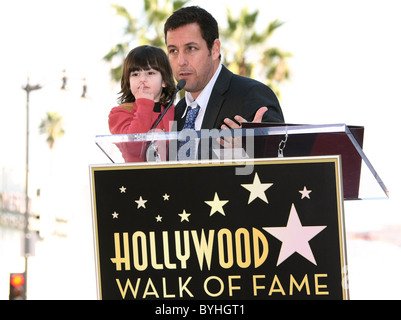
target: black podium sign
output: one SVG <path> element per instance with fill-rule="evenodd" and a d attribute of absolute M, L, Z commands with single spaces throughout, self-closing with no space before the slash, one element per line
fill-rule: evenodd
<path fill-rule="evenodd" d="M 249 160 L 245 163 L 174 163 L 91 166 L 94 228 L 97 259 L 98 291 L 100 299 L 169 300 L 206 300 L 319 299 L 348 299 L 343 212 L 343 202 L 340 161 L 340 157 L 310 157 Z M 239 175 L 237 169 L 246 165 L 254 166 L 250 175 Z"/>

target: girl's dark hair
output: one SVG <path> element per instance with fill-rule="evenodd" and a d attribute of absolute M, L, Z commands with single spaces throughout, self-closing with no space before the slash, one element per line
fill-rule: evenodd
<path fill-rule="evenodd" d="M 219 39 L 218 23 L 211 14 L 202 8 L 198 6 L 188 6 L 180 9 L 174 12 L 167 20 L 164 27 L 165 40 L 167 37 L 167 32 L 192 23 L 197 23 L 200 27 L 202 38 L 206 41 L 208 49 L 211 50 L 216 39 Z"/>
<path fill-rule="evenodd" d="M 160 103 L 163 105 L 167 105 L 172 98 L 175 88 L 175 84 L 171 67 L 167 55 L 161 48 L 145 45 L 144 46 L 140 46 L 130 51 L 124 62 L 123 73 L 121 81 L 121 88 L 119 102 L 120 104 L 132 102 L 135 102 L 135 98 L 130 89 L 130 74 L 134 71 L 149 70 L 151 68 L 160 72 L 165 85 L 160 98 Z"/>

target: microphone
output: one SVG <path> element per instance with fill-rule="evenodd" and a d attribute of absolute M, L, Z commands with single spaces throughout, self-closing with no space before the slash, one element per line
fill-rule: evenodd
<path fill-rule="evenodd" d="M 160 116 L 156 122 L 152 129 L 154 130 L 160 122 L 165 115 L 166 113 L 173 103 L 175 99 L 176 94 L 185 87 L 186 83 L 186 79 L 182 79 L 178 81 L 175 91 L 169 103 L 162 114 Z"/>

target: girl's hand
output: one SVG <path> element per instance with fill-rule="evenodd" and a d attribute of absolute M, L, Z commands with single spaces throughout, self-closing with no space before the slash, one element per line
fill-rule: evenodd
<path fill-rule="evenodd" d="M 154 93 L 152 93 L 149 87 L 148 87 L 143 83 L 139 85 L 136 92 L 133 93 L 136 99 L 142 99 L 140 98 L 148 99 L 154 101 L 155 97 Z"/>

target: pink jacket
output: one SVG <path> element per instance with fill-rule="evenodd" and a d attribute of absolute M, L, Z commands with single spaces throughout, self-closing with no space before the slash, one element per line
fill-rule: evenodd
<path fill-rule="evenodd" d="M 146 133 L 151 131 L 158 118 L 165 109 L 165 107 L 161 105 L 161 112 L 156 112 L 153 110 L 155 105 L 154 101 L 147 99 L 138 99 L 133 103 L 125 103 L 112 109 L 109 115 L 109 129 L 112 134 L 125 134 Z M 126 142 L 117 144 L 126 162 L 141 162 L 146 161 L 146 151 L 149 143 L 133 142 Z M 167 132 L 171 130 L 171 126 L 174 119 L 174 105 L 167 112 L 157 127 L 157 131 L 163 130 L 163 131 Z M 162 157 L 165 161 L 165 152 L 163 152 Z"/>
<path fill-rule="evenodd" d="M 123 134 L 146 133 L 150 131 L 160 115 L 165 110 L 164 106 L 161 107 L 161 112 L 153 112 L 154 104 L 155 104 L 152 100 L 146 99 L 138 99 L 133 103 L 125 103 L 112 109 L 109 115 L 109 129 L 112 134 Z M 174 119 L 174 105 L 167 112 L 157 128 L 166 132 L 171 130 L 170 124 Z"/>

